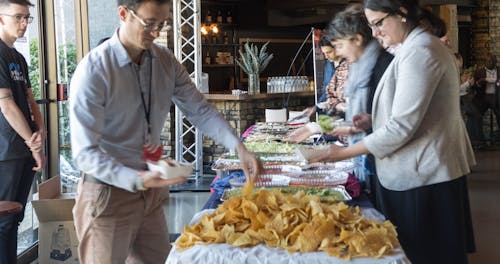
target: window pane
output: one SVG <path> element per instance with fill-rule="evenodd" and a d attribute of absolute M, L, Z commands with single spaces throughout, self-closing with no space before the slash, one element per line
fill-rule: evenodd
<path fill-rule="evenodd" d="M 116 1 L 89 0 L 88 0 L 88 4 L 89 36 L 90 48 L 96 47 L 101 39 L 106 38 L 112 36 L 115 30 L 119 25 L 119 21 L 117 11 L 117 5 Z"/>
<path fill-rule="evenodd" d="M 65 0 L 54 0 L 57 59 L 57 76 L 58 74 L 57 84 L 58 90 L 67 90 L 71 81 L 71 77 L 76 67 L 77 63 L 75 20 L 74 2 Z M 61 175 L 62 185 L 63 192 L 75 192 L 79 174 L 72 164 L 70 140 L 69 119 L 69 102 L 59 96 L 58 100 L 59 136 L 60 162 L 59 175 Z"/>

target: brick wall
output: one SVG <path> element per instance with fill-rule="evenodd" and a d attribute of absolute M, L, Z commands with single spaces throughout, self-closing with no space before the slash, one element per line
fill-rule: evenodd
<path fill-rule="evenodd" d="M 477 6 L 473 9 L 472 16 L 472 29 L 473 33 L 472 50 L 472 65 L 482 66 L 485 64 L 487 55 L 489 53 L 495 54 L 497 58 L 497 61 L 500 61 L 500 1 L 496 0 L 476 0 Z M 495 132 L 498 126 L 497 126 L 495 118 L 491 118 L 490 114 L 490 110 L 488 110 L 483 117 L 483 125 L 484 133 L 487 139 L 491 137 Z M 490 131 L 492 127 L 494 131 Z"/>
<path fill-rule="evenodd" d="M 500 60 L 500 1 L 496 0 L 478 0 L 477 4 L 472 13 L 473 38 L 472 45 L 472 64 L 483 65 L 485 64 L 487 54 L 492 53 L 496 55 L 499 62 Z"/>
<path fill-rule="evenodd" d="M 490 39 L 490 52 L 494 53 L 497 57 L 497 61 L 500 61 L 500 1 L 496 0 L 490 0 L 489 13 L 489 21 L 490 29 L 489 27 Z"/>

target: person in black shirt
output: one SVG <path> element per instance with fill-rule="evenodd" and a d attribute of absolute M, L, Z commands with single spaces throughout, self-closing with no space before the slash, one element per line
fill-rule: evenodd
<path fill-rule="evenodd" d="M 43 169 L 45 161 L 45 157 L 42 151 L 45 137 L 44 127 L 40 112 L 35 102 L 29 80 L 27 63 L 21 54 L 14 49 L 13 45 L 16 40 L 24 35 L 28 25 L 34 18 L 30 16 L 29 7 L 33 5 L 27 0 L 0 0 L 0 173 L 0 200 L 18 201 L 25 206 L 35 172 Z M 18 226 L 24 216 L 24 209 L 21 213 L 0 218 L 0 264 L 17 263 L 17 236 Z"/>

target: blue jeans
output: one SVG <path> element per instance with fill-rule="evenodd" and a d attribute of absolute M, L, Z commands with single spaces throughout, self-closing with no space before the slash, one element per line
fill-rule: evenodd
<path fill-rule="evenodd" d="M 24 216 L 24 210 L 33 180 L 35 172 L 31 169 L 35 166 L 35 162 L 31 156 L 26 158 L 4 161 L 0 161 L 0 200 L 7 201 L 17 201 L 23 205 L 23 210 L 19 214 L 0 217 L 0 264 L 11 264 L 17 262 L 17 239 L 18 227 Z"/>

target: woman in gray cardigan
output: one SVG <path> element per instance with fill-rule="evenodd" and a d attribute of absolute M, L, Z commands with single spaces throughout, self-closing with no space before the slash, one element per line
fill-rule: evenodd
<path fill-rule="evenodd" d="M 476 164 L 473 153 L 460 112 L 459 103 L 459 77 L 453 55 L 438 39 L 419 27 L 420 9 L 416 0 L 365 0 L 364 4 L 366 17 L 374 36 L 382 41 L 386 47 L 401 44 L 396 53 L 394 59 L 385 72 L 378 85 L 373 100 L 371 123 L 374 132 L 357 143 L 346 148 L 332 146 L 324 153 L 319 153 L 310 161 L 337 161 L 369 153 L 375 155 L 377 175 L 377 206 L 397 228 L 399 239 L 405 252 L 412 263 L 467 263 L 467 252 L 474 251 L 474 243 L 465 175 L 470 172 L 470 166 Z M 354 125 L 364 128 L 368 126 L 354 117 Z"/>

